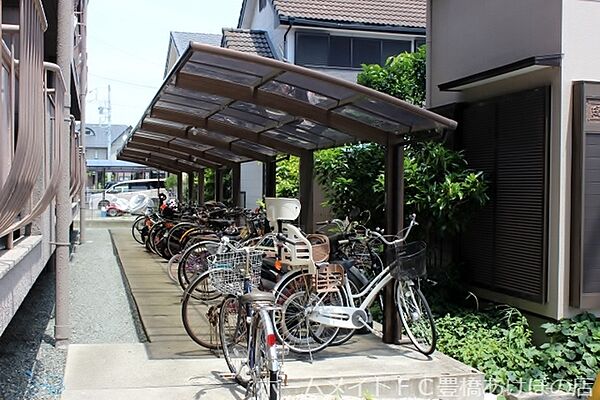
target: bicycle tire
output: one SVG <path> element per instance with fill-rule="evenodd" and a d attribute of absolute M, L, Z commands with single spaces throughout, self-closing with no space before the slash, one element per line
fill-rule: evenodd
<path fill-rule="evenodd" d="M 140 244 L 144 245 L 142 230 L 145 226 L 145 216 L 138 216 L 132 225 L 131 232 L 134 239 L 134 240 Z"/>
<path fill-rule="evenodd" d="M 283 278 L 281 282 L 275 289 L 275 303 L 281 306 L 281 315 L 274 322 L 275 332 L 279 341 L 287 346 L 292 351 L 299 353 L 312 353 L 317 352 L 325 348 L 334 340 L 340 328 L 324 326 L 318 323 L 310 322 L 305 309 L 318 304 L 331 304 L 338 305 L 343 304 L 342 291 L 338 290 L 330 293 L 319 294 L 313 293 L 311 287 L 312 275 L 306 271 L 296 271 Z M 338 297 L 337 301 L 332 301 L 330 296 Z"/>
<path fill-rule="evenodd" d="M 182 248 L 180 239 L 183 235 L 188 229 L 196 226 L 196 224 L 189 222 L 180 222 L 173 227 L 169 232 L 166 239 L 166 248 L 165 253 L 171 257 L 180 252 Z"/>
<path fill-rule="evenodd" d="M 180 287 L 185 290 L 194 279 L 198 275 L 203 273 L 208 270 L 208 262 L 206 258 L 210 255 L 216 254 L 219 246 L 219 242 L 207 241 L 202 241 L 191 246 L 183 254 L 178 265 L 178 269 L 177 276 Z"/>
<path fill-rule="evenodd" d="M 248 368 L 248 358 L 246 308 L 240 306 L 237 297 L 233 296 L 228 296 L 223 301 L 219 315 L 219 331 L 220 339 L 225 360 L 230 372 L 234 374 L 236 382 L 245 388 L 250 380 L 250 372 Z"/>
<path fill-rule="evenodd" d="M 249 363 L 254 366 L 251 370 L 251 379 L 248 383 L 247 387 L 246 398 L 258 399 L 279 400 L 281 397 L 281 386 L 280 371 L 277 365 L 274 370 L 271 366 L 278 363 L 271 362 L 271 358 L 276 356 L 274 351 L 268 347 L 267 341 L 268 329 L 266 325 L 268 323 L 272 325 L 270 320 L 263 316 L 263 312 L 257 311 L 252 321 L 252 342 L 249 347 L 254 349 L 253 353 L 254 359 Z"/>
<path fill-rule="evenodd" d="M 356 329 L 352 329 L 340 328 L 335 338 L 331 343 L 331 345 L 336 346 L 342 345 L 352 338 L 356 332 Z M 353 277 L 347 274 L 347 280 L 348 278 L 351 288 L 352 293 L 359 293 L 359 285 L 355 281 Z M 349 298 L 352 294 L 344 294 L 345 301 L 344 306 L 350 305 Z"/>
<path fill-rule="evenodd" d="M 222 299 L 221 294 L 214 289 L 210 283 L 209 273 L 207 272 L 201 275 L 188 287 L 183 296 L 181 312 L 183 325 L 187 333 L 193 341 L 206 348 L 211 349 L 220 349 L 220 339 L 217 331 L 218 327 L 218 313 Z"/>
<path fill-rule="evenodd" d="M 167 273 L 168 276 L 171 281 L 178 285 L 179 285 L 177 274 L 180 258 L 181 260 L 181 254 L 177 254 L 172 257 L 169 260 L 166 267 Z"/>
<path fill-rule="evenodd" d="M 411 281 L 405 280 L 403 281 L 397 281 L 395 293 L 396 295 L 396 306 L 406 333 L 409 338 L 418 351 L 425 355 L 430 355 L 435 351 L 437 339 L 437 334 L 432 313 L 428 304 L 418 285 Z"/>

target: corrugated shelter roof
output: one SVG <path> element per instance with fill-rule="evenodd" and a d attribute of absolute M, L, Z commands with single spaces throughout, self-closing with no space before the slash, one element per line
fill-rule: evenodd
<path fill-rule="evenodd" d="M 272 161 L 278 153 L 300 155 L 313 151 L 359 141 L 369 141 L 387 145 L 400 144 L 412 139 L 417 132 L 456 127 L 455 122 L 380 92 L 309 69 L 252 54 L 195 43 L 191 44 L 172 70 L 118 155 L 121 159 L 183 171 L 205 167 L 224 168 L 249 160 Z"/>
<path fill-rule="evenodd" d="M 273 0 L 275 10 L 280 16 L 349 23 L 354 23 L 422 28 L 426 28 L 426 0 Z"/>
<path fill-rule="evenodd" d="M 92 124 L 86 124 L 86 128 L 85 145 L 86 148 L 107 147 L 108 134 L 109 132 L 108 125 Z M 111 142 L 113 143 L 125 132 L 132 128 L 131 126 L 125 125 L 120 125 L 116 124 L 111 126 L 110 133 L 111 131 Z"/>
<path fill-rule="evenodd" d="M 221 42 L 222 36 L 219 34 L 197 33 L 191 32 L 183 32 L 171 31 L 171 36 L 175 44 L 178 55 L 183 54 L 187 48 L 190 42 L 196 42 L 219 47 L 221 46 Z"/>
<path fill-rule="evenodd" d="M 223 33 L 221 47 L 239 51 L 246 53 L 255 54 L 263 57 L 274 58 L 274 52 L 267 34 L 265 31 L 257 30 L 223 28 Z"/>

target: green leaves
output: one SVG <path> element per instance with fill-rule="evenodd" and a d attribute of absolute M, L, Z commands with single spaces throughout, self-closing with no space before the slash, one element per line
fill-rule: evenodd
<path fill-rule="evenodd" d="M 583 314 L 554 323 L 547 323 L 542 325 L 550 341 L 538 347 L 533 346 L 531 339 L 531 332 L 524 317 L 514 308 L 497 308 L 481 313 L 461 313 L 455 316 L 446 316 L 436 321 L 439 334 L 438 348 L 443 352 L 484 372 L 488 380 L 498 383 L 500 387 L 511 388 L 517 392 L 523 381 L 532 386 L 541 381 L 547 384 L 561 380 L 571 383 L 594 378 L 600 364 L 600 342 L 593 339 L 600 331 L 600 321 L 590 314 Z"/>

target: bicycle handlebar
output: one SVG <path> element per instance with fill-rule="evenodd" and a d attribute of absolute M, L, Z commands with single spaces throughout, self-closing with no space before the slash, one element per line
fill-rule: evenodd
<path fill-rule="evenodd" d="M 410 217 L 410 222 L 409 226 L 405 230 L 405 234 L 401 237 L 395 240 L 389 241 L 380 233 L 376 231 L 368 231 L 368 234 L 375 237 L 380 240 L 386 245 L 389 246 L 396 245 L 405 242 L 411 231 L 414 226 L 418 225 L 418 222 L 416 222 L 416 214 L 412 213 Z"/>

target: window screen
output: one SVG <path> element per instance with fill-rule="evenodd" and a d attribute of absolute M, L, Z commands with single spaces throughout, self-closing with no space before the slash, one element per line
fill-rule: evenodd
<path fill-rule="evenodd" d="M 411 52 L 411 41 L 406 41 L 384 40 L 382 44 L 382 63 L 385 63 L 388 57 L 392 56 L 396 56 L 404 52 Z"/>
<path fill-rule="evenodd" d="M 351 40 L 349 37 L 337 36 L 330 36 L 329 61 L 328 65 L 332 66 L 347 67 L 351 67 Z"/>
<path fill-rule="evenodd" d="M 419 48 L 421 46 L 426 44 L 426 42 L 425 38 L 416 38 L 415 41 L 415 50 Z"/>
<path fill-rule="evenodd" d="M 377 64 L 381 63 L 381 41 L 373 39 L 354 39 L 353 42 L 352 66 L 357 68 L 361 67 L 361 64 Z"/>
<path fill-rule="evenodd" d="M 303 65 L 327 65 L 329 53 L 328 46 L 329 48 L 329 39 L 328 35 L 319 35 L 302 33 L 298 33 L 295 60 L 296 58 L 296 64 Z"/>

